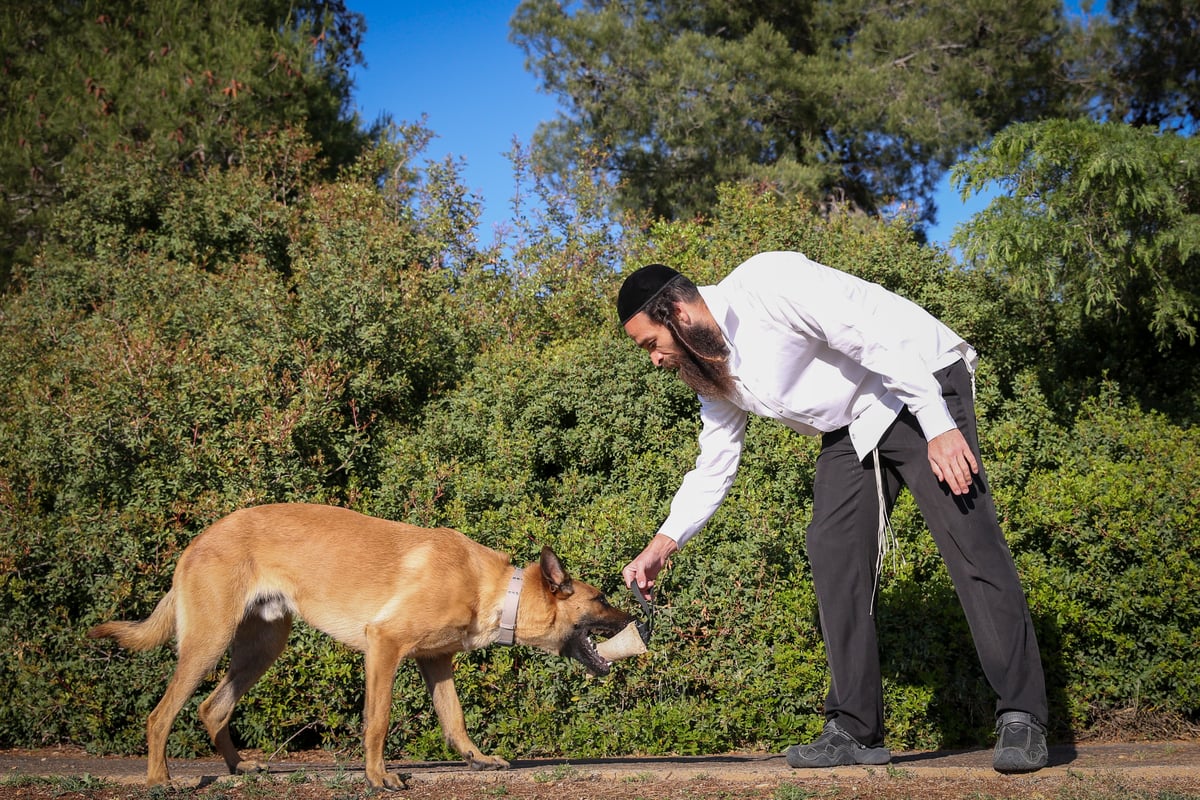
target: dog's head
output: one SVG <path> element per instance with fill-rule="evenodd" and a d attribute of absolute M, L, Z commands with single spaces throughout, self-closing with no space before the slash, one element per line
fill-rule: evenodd
<path fill-rule="evenodd" d="M 540 581 L 530 581 L 533 565 L 527 570 L 525 585 L 522 591 L 515 635 L 519 642 L 579 661 L 592 674 L 598 676 L 608 675 L 612 664 L 598 654 L 592 635 L 611 636 L 619 632 L 634 619 L 631 615 L 611 605 L 602 591 L 588 584 L 571 578 L 560 560 L 549 547 L 543 547 L 539 563 Z"/>

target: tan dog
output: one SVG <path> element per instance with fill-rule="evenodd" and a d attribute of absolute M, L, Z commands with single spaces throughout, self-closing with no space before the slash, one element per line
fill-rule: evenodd
<path fill-rule="evenodd" d="M 611 605 L 598 589 L 570 578 L 554 552 L 544 547 L 539 563 L 515 571 L 508 556 L 477 543 L 455 530 L 420 528 L 329 506 L 282 504 L 243 509 L 220 520 L 199 535 L 180 556 L 170 589 L 147 620 L 107 622 L 87 631 L 91 638 L 111 637 L 130 650 L 147 650 L 177 637 L 178 664 L 166 692 L 147 720 L 148 785 L 168 782 L 165 745 L 178 712 L 227 650 L 231 651 L 228 672 L 199 708 L 199 715 L 231 773 L 261 770 L 261 764 L 243 761 L 228 733 L 233 707 L 284 650 L 294 615 L 365 655 L 364 744 L 367 780 L 373 787 L 400 788 L 399 780 L 384 769 L 383 746 L 389 722 L 395 674 L 402 658 L 415 658 L 428 688 L 446 740 L 475 770 L 507 768 L 507 761 L 482 754 L 469 737 L 453 681 L 452 654 L 492 645 L 502 636 L 502 616 L 512 629 L 510 592 L 516 600 L 515 642 L 579 660 L 592 674 L 607 674 L 611 665 L 597 654 L 590 634 L 613 635 L 633 619 Z M 514 573 L 524 576 L 519 588 Z"/>

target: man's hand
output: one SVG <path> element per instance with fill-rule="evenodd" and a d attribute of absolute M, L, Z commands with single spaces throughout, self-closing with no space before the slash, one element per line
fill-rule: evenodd
<path fill-rule="evenodd" d="M 970 490 L 973 474 L 978 474 L 979 470 L 977 461 L 961 432 L 956 428 L 932 438 L 928 444 L 929 460 L 934 473 L 938 480 L 947 484 L 953 494 L 960 495 L 966 494 Z"/>
<path fill-rule="evenodd" d="M 642 552 L 621 571 L 626 585 L 631 587 L 634 582 L 646 593 L 648 599 L 652 599 L 652 591 L 657 575 L 666 565 L 671 555 L 679 549 L 675 541 L 661 534 L 656 534 Z"/>

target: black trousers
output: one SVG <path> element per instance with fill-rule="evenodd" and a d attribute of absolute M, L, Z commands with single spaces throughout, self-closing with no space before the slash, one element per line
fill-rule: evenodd
<path fill-rule="evenodd" d="M 999 523 L 980 457 L 970 371 L 962 361 L 935 373 L 950 412 L 981 465 L 968 495 L 955 496 L 934 475 L 928 459 L 927 443 L 913 414 L 904 410 L 877 446 L 886 502 L 889 512 L 902 486 L 909 487 L 947 567 L 967 619 L 984 674 L 998 697 L 996 712 L 1025 711 L 1046 723 L 1048 716 L 1045 683 L 1036 637 L 1020 581 Z M 884 739 L 882 684 L 873 608 L 878 546 L 879 509 L 873 459 L 859 460 L 846 428 L 824 435 L 815 474 L 813 519 L 805 534 L 831 678 L 824 714 L 866 746 L 880 746 Z M 913 636 L 936 636 L 938 631 L 914 631 Z"/>

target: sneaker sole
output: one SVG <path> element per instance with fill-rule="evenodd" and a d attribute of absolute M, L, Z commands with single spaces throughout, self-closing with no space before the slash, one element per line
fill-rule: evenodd
<path fill-rule="evenodd" d="M 793 746 L 784 753 L 789 766 L 795 769 L 813 769 L 830 768 L 840 766 L 881 766 L 890 763 L 891 759 L 890 751 L 885 748 L 865 748 L 844 754 L 845 757 L 834 760 L 819 760 L 807 761 L 800 756 L 797 747 Z"/>
<path fill-rule="evenodd" d="M 1018 761 L 1014 760 L 1001 759 L 994 761 L 993 767 L 995 771 L 1003 774 L 1020 774 L 1038 771 L 1046 766 L 1046 762 L 1037 763 L 1033 763 L 1023 760 Z"/>

